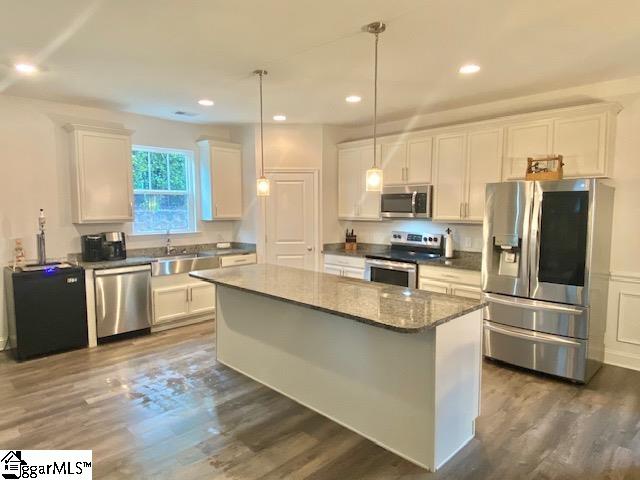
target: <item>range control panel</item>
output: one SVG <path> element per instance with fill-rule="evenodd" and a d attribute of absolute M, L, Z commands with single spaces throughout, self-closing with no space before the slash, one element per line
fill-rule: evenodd
<path fill-rule="evenodd" d="M 441 234 L 421 233 L 413 233 L 397 231 L 393 231 L 391 235 L 391 244 L 404 245 L 411 245 L 434 248 L 440 248 L 442 244 L 442 240 L 443 236 Z"/>

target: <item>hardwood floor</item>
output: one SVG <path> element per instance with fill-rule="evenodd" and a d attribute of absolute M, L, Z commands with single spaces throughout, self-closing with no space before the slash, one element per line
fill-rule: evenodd
<path fill-rule="evenodd" d="M 181 328 L 141 338 L 63 354 L 19 364 L 7 359 L 0 360 L 0 447 L 28 449 L 92 449 L 95 479 L 347 479 L 613 479 L 640 479 L 640 373 L 606 365 L 586 388 L 487 362 L 484 366 L 482 410 L 475 439 L 439 472 L 429 474 L 340 426 L 216 362 L 212 323 Z"/>

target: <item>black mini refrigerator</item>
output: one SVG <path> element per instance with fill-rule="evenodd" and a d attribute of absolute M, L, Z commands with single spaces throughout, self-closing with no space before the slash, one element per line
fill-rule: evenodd
<path fill-rule="evenodd" d="M 21 361 L 52 353 L 88 346 L 88 341 L 84 270 L 80 267 L 65 265 L 50 265 L 17 271 L 7 267 L 4 272 L 7 303 L 9 343 L 8 347 L 16 360 Z"/>

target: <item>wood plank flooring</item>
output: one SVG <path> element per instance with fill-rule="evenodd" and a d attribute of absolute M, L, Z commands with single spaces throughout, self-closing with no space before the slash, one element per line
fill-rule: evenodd
<path fill-rule="evenodd" d="M 481 417 L 477 424 L 477 437 L 438 473 L 429 474 L 340 426 L 216 362 L 213 325 L 207 322 L 149 336 L 17 364 L 7 358 L 0 359 L 0 447 L 27 449 L 92 449 L 95 479 L 316 479 L 571 479 L 640 479 L 640 373 L 606 365 L 586 388 L 487 362 L 484 366 Z"/>

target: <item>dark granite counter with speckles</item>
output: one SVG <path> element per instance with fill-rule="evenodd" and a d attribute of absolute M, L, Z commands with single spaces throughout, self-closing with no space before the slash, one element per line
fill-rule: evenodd
<path fill-rule="evenodd" d="M 446 259 L 443 257 L 418 261 L 417 263 L 421 265 L 437 266 L 444 267 L 476 271 L 481 271 L 481 264 L 482 254 L 478 252 L 455 251 L 454 258 L 450 259 Z M 367 255 L 374 255 L 377 253 L 387 253 L 390 249 L 390 245 L 363 243 L 358 243 L 356 251 L 346 251 L 344 247 L 344 243 L 332 243 L 323 245 L 323 253 L 337 255 L 363 257 Z"/>
<path fill-rule="evenodd" d="M 396 286 L 348 278 L 317 272 L 267 264 L 259 264 L 234 268 L 197 271 L 189 274 L 193 277 L 216 284 L 265 296 L 322 311 L 376 326 L 404 333 L 417 333 L 430 329 L 483 307 L 483 302 L 465 298 L 427 292 Z"/>

